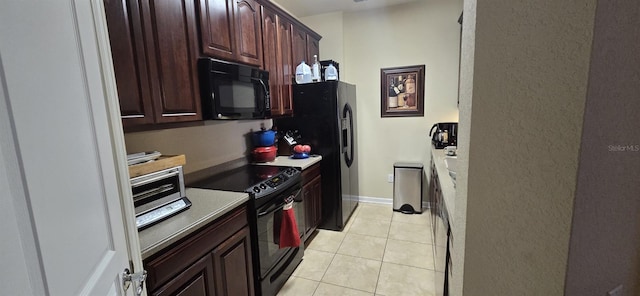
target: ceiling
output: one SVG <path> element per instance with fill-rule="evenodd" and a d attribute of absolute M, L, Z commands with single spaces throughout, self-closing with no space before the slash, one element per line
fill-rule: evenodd
<path fill-rule="evenodd" d="M 297 17 L 302 17 L 332 12 L 343 11 L 353 11 L 370 9 L 417 1 L 420 0 L 366 0 L 358 2 L 354 2 L 354 0 L 271 0 L 281 6 Z"/>

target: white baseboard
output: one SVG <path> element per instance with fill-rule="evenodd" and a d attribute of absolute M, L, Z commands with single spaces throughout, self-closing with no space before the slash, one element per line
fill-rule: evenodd
<path fill-rule="evenodd" d="M 374 197 L 364 196 L 359 196 L 359 199 L 358 197 L 359 202 L 377 204 L 388 205 L 392 205 L 393 203 L 393 199 L 389 198 Z M 423 201 L 422 204 L 423 208 L 430 208 L 430 203 L 427 201 Z"/>
<path fill-rule="evenodd" d="M 359 202 L 368 203 L 379 204 L 392 205 L 393 201 L 391 198 L 370 197 L 367 196 L 359 196 Z"/>

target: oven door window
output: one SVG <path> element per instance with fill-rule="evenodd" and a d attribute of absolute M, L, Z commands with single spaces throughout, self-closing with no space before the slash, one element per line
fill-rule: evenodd
<path fill-rule="evenodd" d="M 279 207 L 270 213 L 258 217 L 258 244 L 260 263 L 261 277 L 264 277 L 275 263 L 277 263 L 286 252 L 287 248 L 280 249 L 279 245 L 280 229 L 283 214 L 282 205 L 278 202 Z"/>
<path fill-rule="evenodd" d="M 269 271 L 287 252 L 291 248 L 284 248 L 280 249 L 279 243 L 280 231 L 283 215 L 284 197 L 290 194 L 274 198 L 273 200 L 258 208 L 257 211 L 258 218 L 257 219 L 258 240 L 259 258 L 260 262 L 261 278 L 265 276 Z M 299 188 L 291 194 L 296 198 L 301 198 L 301 190 Z M 299 224 L 300 221 L 295 222 Z"/>

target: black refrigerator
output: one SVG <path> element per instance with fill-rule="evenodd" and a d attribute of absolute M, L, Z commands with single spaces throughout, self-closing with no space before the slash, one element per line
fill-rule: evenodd
<path fill-rule="evenodd" d="M 312 154 L 318 154 L 322 156 L 321 164 L 322 200 L 322 221 L 319 228 L 333 230 L 342 230 L 358 204 L 358 169 L 356 121 L 356 89 L 355 85 L 337 81 L 293 85 L 293 102 L 294 116 L 290 118 L 273 119 L 278 131 L 299 130 L 303 143 L 308 143 L 312 148 Z"/>

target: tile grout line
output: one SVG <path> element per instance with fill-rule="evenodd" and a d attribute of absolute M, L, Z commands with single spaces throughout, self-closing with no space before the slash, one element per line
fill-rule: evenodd
<path fill-rule="evenodd" d="M 332 253 L 332 257 L 331 261 L 323 273 L 322 277 L 320 277 L 320 281 L 319 282 L 318 287 L 317 286 L 315 291 L 314 289 L 314 295 L 317 288 L 319 287 L 320 283 L 323 283 L 323 280 L 332 263 L 333 263 L 336 257 L 337 252 L 342 245 L 343 242 L 346 236 L 346 232 L 340 243 L 336 251 Z M 327 253 L 329 253 L 328 251 Z"/>
<path fill-rule="evenodd" d="M 384 259 L 386 252 L 387 245 L 389 240 L 389 236 L 391 228 L 391 223 L 387 232 L 387 236 L 385 240 L 385 245 L 383 251 L 383 255 L 380 264 L 380 268 L 378 272 L 378 276 L 376 282 L 376 286 L 374 290 L 374 295 L 378 294 L 377 293 L 380 280 L 380 277 L 384 261 Z"/>

